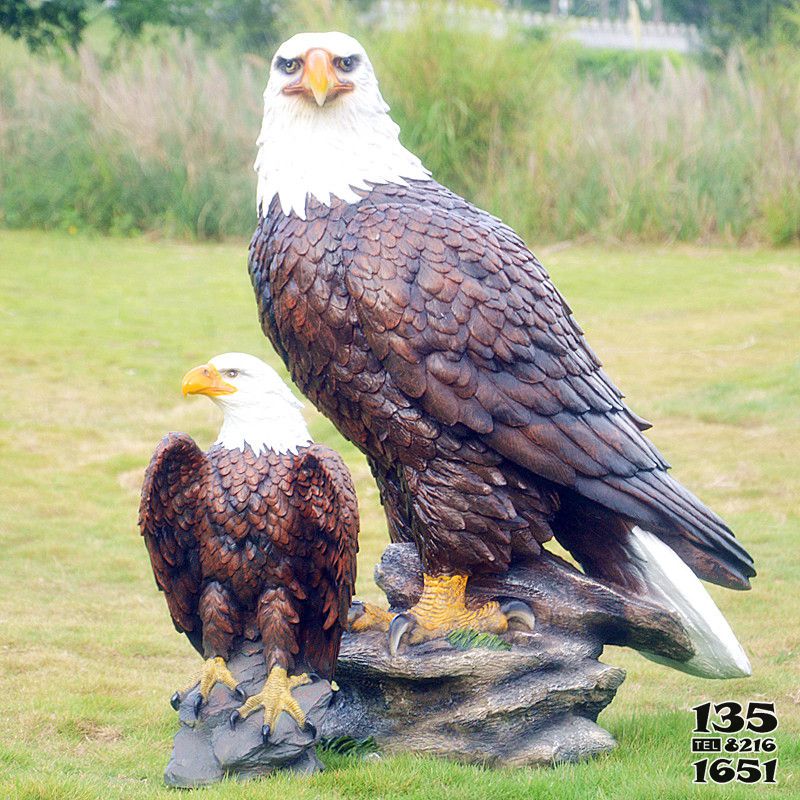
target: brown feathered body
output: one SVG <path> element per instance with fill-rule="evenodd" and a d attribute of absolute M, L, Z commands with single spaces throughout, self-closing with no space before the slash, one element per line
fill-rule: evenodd
<path fill-rule="evenodd" d="M 332 678 L 355 581 L 358 522 L 357 503 L 349 472 L 338 454 L 316 443 L 282 454 L 269 449 L 257 455 L 249 445 L 235 450 L 216 444 L 204 454 L 186 434 L 170 434 L 161 441 L 147 470 L 142 495 L 140 521 L 158 586 L 164 593 L 174 624 L 204 656 L 228 658 L 237 637 L 262 638 L 268 670 L 277 665 L 291 671 L 300 668 Z"/>
<path fill-rule="evenodd" d="M 429 574 L 504 571 L 515 558 L 533 558 L 554 534 L 581 562 L 588 573 L 636 586 L 635 572 L 626 567 L 625 539 L 634 524 L 647 529 L 669 544 L 700 577 L 734 588 L 747 588 L 753 562 L 723 522 L 667 473 L 668 465 L 642 433 L 648 425 L 627 408 L 542 265 L 511 229 L 432 180 L 374 186 L 360 202 L 347 204 L 333 197 L 331 207 L 308 197 L 306 219 L 283 213 L 277 198 L 264 210 L 251 245 L 249 265 L 263 328 L 303 392 L 367 456 L 380 489 L 392 539 L 414 541 Z"/>

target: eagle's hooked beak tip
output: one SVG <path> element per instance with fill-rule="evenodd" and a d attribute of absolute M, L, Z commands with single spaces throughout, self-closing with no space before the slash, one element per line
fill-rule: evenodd
<path fill-rule="evenodd" d="M 181 388 L 183 396 L 201 394 L 213 397 L 235 393 L 237 388 L 224 381 L 218 370 L 211 364 L 206 364 L 194 368 L 186 373 L 182 381 Z"/>

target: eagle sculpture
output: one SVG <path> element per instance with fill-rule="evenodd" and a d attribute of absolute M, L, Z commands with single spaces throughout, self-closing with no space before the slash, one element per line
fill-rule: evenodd
<path fill-rule="evenodd" d="M 163 591 L 176 629 L 187 637 L 205 659 L 193 708 L 196 715 L 218 681 L 237 693 L 244 704 L 231 715 L 231 725 L 263 706 L 265 740 L 283 710 L 303 727 L 306 719 L 290 689 L 309 682 L 309 671 L 331 680 L 355 582 L 358 523 L 357 500 L 348 470 L 338 453 L 311 441 L 297 401 L 272 368 L 253 356 L 228 352 L 191 371 L 183 378 L 183 394 L 205 394 L 221 407 L 225 419 L 216 442 L 205 454 L 187 434 L 170 433 L 158 445 L 145 475 L 140 508 L 140 523 L 158 587 Z M 262 691 L 245 699 L 226 663 L 238 639 L 261 637 L 268 676 Z M 177 710 L 183 696 L 177 691 L 171 701 Z"/>
<path fill-rule="evenodd" d="M 698 660 L 678 667 L 716 676 L 749 674 L 747 657 L 696 576 L 729 588 L 746 589 L 754 572 L 752 560 L 723 521 L 668 474 L 668 464 L 642 433 L 650 425 L 627 408 L 545 269 L 512 229 L 435 181 L 416 156 L 402 146 L 364 48 L 351 36 L 333 32 L 298 34 L 280 46 L 271 64 L 256 162 L 258 223 L 250 248 L 249 267 L 263 328 L 302 391 L 367 458 L 380 490 L 392 541 L 414 542 L 424 567 L 424 589 L 417 605 L 396 617 L 368 606 L 353 629 L 375 624 L 389 629 L 390 651 L 406 636 L 411 643 L 441 636 L 456 628 L 505 631 L 509 615 L 495 601 L 474 609 L 465 604 L 465 588 L 470 575 L 505 572 L 515 560 L 534 559 L 553 536 L 582 566 L 586 573 L 640 594 L 659 597 L 682 616 L 694 639 Z"/>

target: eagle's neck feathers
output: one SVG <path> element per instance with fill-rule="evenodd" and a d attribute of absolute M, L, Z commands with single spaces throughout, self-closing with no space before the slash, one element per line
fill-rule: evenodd
<path fill-rule="evenodd" d="M 234 405 L 223 402 L 217 403 L 223 408 L 224 418 L 216 443 L 228 449 L 243 449 L 248 444 L 257 455 L 269 450 L 279 453 L 297 453 L 298 449 L 312 442 L 306 423 L 299 409 L 288 405 L 281 407 L 260 404 L 244 405 Z"/>
<path fill-rule="evenodd" d="M 284 214 L 293 213 L 305 220 L 307 198 L 312 195 L 320 203 L 330 206 L 334 197 L 351 204 L 363 199 L 355 190 L 369 190 L 373 184 L 392 183 L 406 185 L 408 180 L 427 180 L 431 174 L 416 157 L 399 142 L 399 128 L 388 114 L 388 108 L 378 92 L 372 103 L 355 105 L 342 98 L 321 109 L 307 103 L 285 102 L 283 97 L 266 102 L 255 167 L 257 174 L 257 205 L 259 214 L 264 214 L 277 194 Z"/>

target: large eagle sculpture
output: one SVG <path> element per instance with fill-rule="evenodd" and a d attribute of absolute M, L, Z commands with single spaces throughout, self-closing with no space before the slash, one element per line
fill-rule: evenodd
<path fill-rule="evenodd" d="M 309 681 L 308 671 L 331 680 L 355 582 L 358 523 L 357 500 L 348 470 L 338 453 L 312 442 L 295 398 L 273 369 L 253 356 L 230 352 L 188 372 L 183 381 L 183 393 L 207 395 L 221 407 L 225 418 L 217 441 L 205 454 L 188 435 L 171 433 L 160 442 L 145 475 L 140 510 L 140 523 L 158 587 L 163 591 L 176 629 L 187 637 L 205 659 L 193 708 L 197 715 L 216 682 L 238 693 L 244 704 L 231 715 L 231 724 L 263 707 L 265 739 L 284 710 L 302 727 L 306 718 L 290 690 Z M 226 663 L 237 640 L 261 638 L 268 677 L 262 690 L 246 699 Z M 177 709 L 183 697 L 177 691 L 171 702 Z"/>
<path fill-rule="evenodd" d="M 733 589 L 748 589 L 754 563 L 724 522 L 668 474 L 668 464 L 641 432 L 650 425 L 628 409 L 544 268 L 513 230 L 436 182 L 416 157 L 402 146 L 364 48 L 348 35 L 333 32 L 297 34 L 277 49 L 264 95 L 264 119 L 258 143 L 258 224 L 250 248 L 249 266 L 263 328 L 303 392 L 367 457 L 380 490 L 392 540 L 414 542 L 424 567 L 424 588 L 419 604 L 393 619 L 372 609 L 366 617 L 388 627 L 391 650 L 405 633 L 412 642 L 441 636 L 458 627 L 504 631 L 508 617 L 495 601 L 473 610 L 464 603 L 468 577 L 483 572 L 503 573 L 517 559 L 533 559 L 553 536 L 592 576 L 662 600 L 683 617 L 699 657 L 679 668 L 720 677 L 750 673 L 746 656 L 696 576 Z"/>

